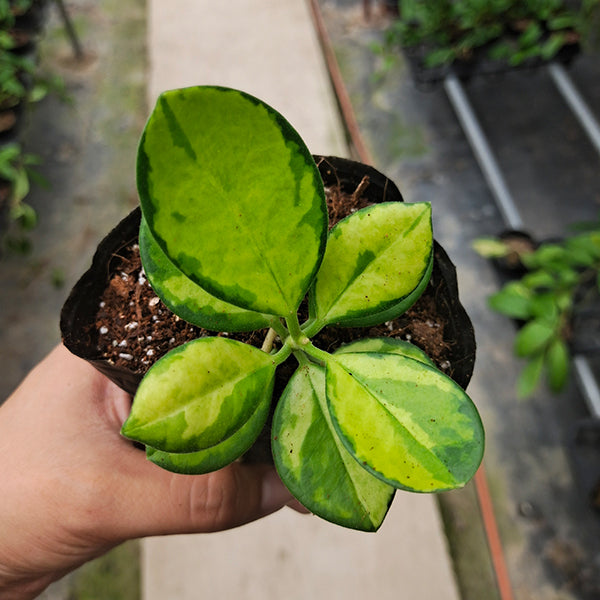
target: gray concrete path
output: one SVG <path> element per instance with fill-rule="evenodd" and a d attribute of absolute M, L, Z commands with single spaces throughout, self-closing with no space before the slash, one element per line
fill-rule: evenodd
<path fill-rule="evenodd" d="M 225 533 L 144 539 L 142 555 L 143 600 L 195 600 L 201 598 L 268 600 L 273 598 L 300 599 L 340 599 L 390 598 L 458 600 L 458 594 L 434 497 L 399 492 L 384 524 L 377 534 L 354 533 L 311 516 L 299 515 L 287 509 L 261 521 Z M 148 93 L 150 107 L 161 90 L 188 85 L 217 84 L 240 88 L 261 98 L 284 114 L 315 153 L 348 155 L 340 122 L 306 1 L 302 0 L 237 0 L 233 3 L 204 0 L 148 0 L 150 70 Z"/>

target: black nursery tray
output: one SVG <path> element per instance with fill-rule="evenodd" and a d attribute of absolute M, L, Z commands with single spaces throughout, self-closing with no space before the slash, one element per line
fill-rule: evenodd
<path fill-rule="evenodd" d="M 551 61 L 538 57 L 529 58 L 517 65 L 512 65 L 506 60 L 497 60 L 487 57 L 488 47 L 484 46 L 475 50 L 472 57 L 468 60 L 458 60 L 446 65 L 430 67 L 426 65 L 425 59 L 428 53 L 432 50 L 431 46 L 422 45 L 411 47 L 404 47 L 402 51 L 408 63 L 413 79 L 418 87 L 422 89 L 433 89 L 443 82 L 447 76 L 454 75 L 464 81 L 478 77 L 495 76 L 510 72 L 537 69 L 555 61 L 568 66 L 580 52 L 580 45 L 576 43 L 563 46 Z"/>

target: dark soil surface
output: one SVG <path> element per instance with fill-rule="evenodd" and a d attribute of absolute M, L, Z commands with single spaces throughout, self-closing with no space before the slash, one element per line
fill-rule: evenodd
<path fill-rule="evenodd" d="M 111 267 L 113 274 L 100 302 L 96 320 L 96 332 L 89 337 L 98 339 L 98 350 L 101 356 L 112 364 L 143 374 L 157 360 L 170 350 L 188 341 L 210 335 L 227 336 L 261 348 L 268 329 L 245 333 L 216 333 L 189 324 L 170 311 L 157 296 L 146 279 L 140 258 L 138 244 L 133 244 L 116 257 Z M 438 314 L 435 301 L 435 290 L 431 284 L 414 306 L 402 316 L 377 326 L 365 328 L 326 328 L 313 339 L 318 347 L 330 351 L 345 343 L 365 337 L 391 337 L 410 341 L 423 349 L 441 369 L 448 372 L 451 366 L 448 354 L 449 345 L 444 339 L 444 318 Z M 370 203 L 360 195 L 370 182 L 366 176 L 353 194 L 346 194 L 338 188 L 328 188 L 327 201 L 330 228 L 345 217 Z M 308 317 L 307 305 L 300 307 L 301 323 Z"/>

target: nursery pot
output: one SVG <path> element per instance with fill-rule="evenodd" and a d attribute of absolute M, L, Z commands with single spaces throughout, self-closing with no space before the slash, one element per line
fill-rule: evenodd
<path fill-rule="evenodd" d="M 62 309 L 60 326 L 64 345 L 74 354 L 86 360 L 132 396 L 144 374 L 145 369 L 134 369 L 114 364 L 102 356 L 99 346 L 100 335 L 96 323 L 100 299 L 115 271 L 115 258 L 125 248 L 129 247 L 137 241 L 141 213 L 139 207 L 133 211 L 99 244 L 90 268 L 75 285 Z M 475 344 L 473 328 L 470 320 L 459 300 L 455 268 L 440 245 L 435 243 L 434 253 L 435 257 L 433 272 L 429 285 L 422 297 L 429 297 L 429 304 L 435 304 L 438 319 L 443 321 L 443 337 L 444 353 L 439 360 L 439 366 L 465 389 L 473 371 L 475 355 Z M 365 188 L 363 194 L 371 203 L 403 200 L 397 187 L 390 179 L 371 167 L 353 161 L 332 157 L 314 156 L 326 188 L 338 186 L 345 192 L 352 194 L 360 186 Z M 354 328 L 357 338 L 373 334 L 370 328 Z M 341 337 L 347 336 L 350 328 L 338 327 Z M 439 328 L 442 324 L 431 322 L 430 327 Z M 284 381 L 275 384 L 276 388 L 285 385 Z M 319 341 L 317 336 L 314 341 L 318 347 Z"/>
<path fill-rule="evenodd" d="M 47 16 L 48 2 L 45 0 L 34 0 L 26 11 L 18 11 L 14 13 L 15 23 L 15 30 L 31 32 L 33 34 L 37 34 L 41 32 L 44 26 Z"/>
<path fill-rule="evenodd" d="M 0 143 L 5 144 L 17 140 L 23 125 L 23 119 L 25 108 L 25 101 L 18 99 L 9 99 L 3 106 L 0 102 Z"/>
<path fill-rule="evenodd" d="M 573 307 L 568 328 L 568 340 L 571 351 L 574 355 L 600 354 L 600 296 L 595 277 L 582 283 L 575 292 L 573 299 Z M 519 280 L 530 272 L 525 265 L 520 258 L 523 254 L 537 250 L 542 244 L 556 243 L 561 244 L 565 241 L 559 238 L 539 241 L 526 231 L 512 230 L 506 230 L 498 235 L 499 240 L 505 243 L 509 249 L 509 253 L 505 257 L 491 259 L 491 263 L 495 268 L 501 284 L 505 285 L 508 281 Z M 522 327 L 526 322 L 522 320 L 514 319 L 517 326 Z"/>
<path fill-rule="evenodd" d="M 506 256 L 499 258 L 493 258 L 491 262 L 497 270 L 503 281 L 519 279 L 527 273 L 527 269 L 521 260 L 520 256 L 525 253 L 532 252 L 539 248 L 539 243 L 526 231 L 509 229 L 502 232 L 498 235 L 498 239 L 506 245 L 509 251 Z"/>

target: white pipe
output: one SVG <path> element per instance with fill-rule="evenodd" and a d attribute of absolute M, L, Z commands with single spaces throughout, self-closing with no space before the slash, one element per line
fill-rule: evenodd
<path fill-rule="evenodd" d="M 597 381 L 591 368 L 588 360 L 582 356 L 575 356 L 573 360 L 573 365 L 578 382 L 591 415 L 596 418 L 600 418 L 600 390 L 598 387 Z"/>
<path fill-rule="evenodd" d="M 551 63 L 548 67 L 548 71 L 557 88 L 579 121 L 599 155 L 600 153 L 600 126 L 594 115 L 580 94 L 563 66 L 556 63 Z"/>
<path fill-rule="evenodd" d="M 467 137 L 485 178 L 497 202 L 498 207 L 506 224 L 512 229 L 519 230 L 523 228 L 523 223 L 512 196 L 509 191 L 489 144 L 480 126 L 460 81 L 455 75 L 451 74 L 446 77 L 444 81 L 445 90 Z"/>

